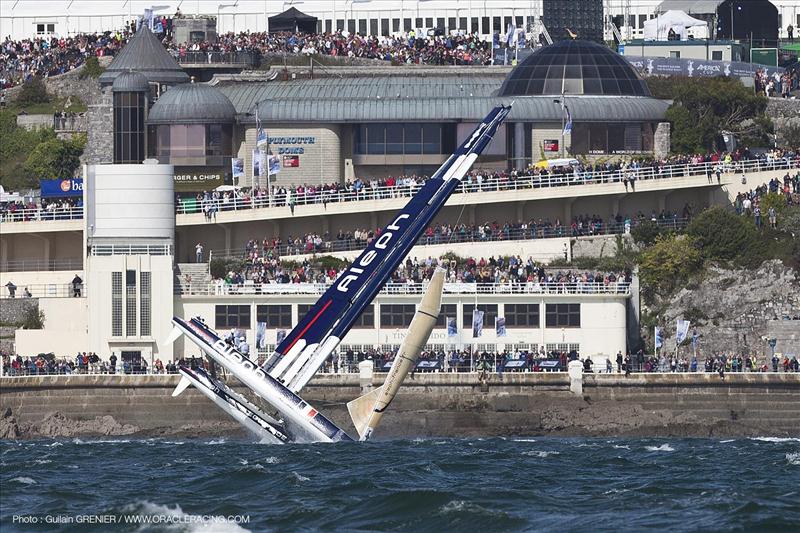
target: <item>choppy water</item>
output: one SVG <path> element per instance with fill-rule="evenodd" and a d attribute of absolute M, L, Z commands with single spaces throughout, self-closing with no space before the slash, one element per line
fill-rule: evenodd
<path fill-rule="evenodd" d="M 0 441 L 1 531 L 17 531 L 263 531 L 334 530 L 434 532 L 451 531 L 643 531 L 800 531 L 800 439 L 573 439 L 537 437 L 528 439 L 438 439 L 388 442 L 274 446 L 231 440 L 97 439 L 18 442 Z M 161 525 L 77 524 L 88 515 L 112 516 L 116 520 L 160 520 Z M 248 516 L 249 523 L 225 523 L 207 517 L 231 517 Z M 46 523 L 51 520 L 70 520 L 74 523 Z"/>

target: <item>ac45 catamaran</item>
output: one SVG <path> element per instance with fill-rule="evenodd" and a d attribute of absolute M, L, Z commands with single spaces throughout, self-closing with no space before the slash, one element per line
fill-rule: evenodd
<path fill-rule="evenodd" d="M 179 393 L 191 383 L 237 420 L 247 419 L 245 426 L 267 440 L 286 442 L 255 420 L 262 419 L 271 429 L 293 441 L 315 441 L 328 442 L 351 440 L 349 436 L 301 398 L 297 394 L 312 378 L 336 348 L 366 307 L 374 298 L 461 182 L 476 160 L 492 139 L 511 109 L 511 105 L 495 107 L 469 136 L 348 268 L 337 279 L 282 342 L 262 368 L 222 340 L 199 319 L 184 320 L 175 316 L 172 340 L 183 333 L 212 359 L 273 407 L 284 421 L 278 421 L 260 412 L 253 404 L 242 402 L 228 392 L 222 383 L 206 374 L 203 380 L 192 380 L 186 369 L 181 368 L 185 381 L 175 390 Z"/>

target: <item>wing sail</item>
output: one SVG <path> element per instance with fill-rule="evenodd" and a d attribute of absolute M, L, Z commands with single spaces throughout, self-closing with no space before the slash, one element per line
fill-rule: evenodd
<path fill-rule="evenodd" d="M 290 390 L 298 391 L 307 383 L 348 331 L 367 305 L 371 302 L 446 202 L 479 155 L 491 141 L 498 128 L 510 111 L 511 106 L 497 106 L 447 160 L 406 205 L 376 237 L 373 241 L 338 278 L 277 348 L 274 368 L 269 374 L 285 382 Z"/>

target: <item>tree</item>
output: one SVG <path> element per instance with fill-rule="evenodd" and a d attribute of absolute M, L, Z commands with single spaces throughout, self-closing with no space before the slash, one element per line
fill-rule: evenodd
<path fill-rule="evenodd" d="M 41 77 L 35 76 L 25 82 L 16 100 L 16 104 L 21 107 L 25 107 L 36 104 L 45 103 L 50 102 L 50 97 L 47 92 L 45 84 Z"/>
<path fill-rule="evenodd" d="M 90 78 L 96 79 L 105 71 L 104 67 L 100 66 L 98 58 L 95 56 L 89 56 L 86 60 L 80 75 L 81 79 Z"/>
<path fill-rule="evenodd" d="M 724 131 L 730 132 L 742 139 L 763 143 L 772 131 L 772 123 L 765 115 L 767 99 L 747 88 L 737 79 L 722 77 L 707 78 L 668 77 L 670 78 L 653 78 L 647 81 L 654 96 L 675 101 L 667 114 L 673 129 L 673 152 L 696 152 L 698 148 L 715 151 L 719 149 L 719 136 Z"/>
<path fill-rule="evenodd" d="M 690 277 L 703 265 L 702 257 L 693 238 L 686 236 L 662 236 L 657 239 L 654 245 L 643 251 L 640 257 L 640 268 L 639 272 L 642 283 L 642 289 L 645 299 L 651 301 L 654 296 L 669 296 L 679 285 L 685 285 Z"/>
<path fill-rule="evenodd" d="M 38 187 L 38 179 L 34 176 L 27 175 L 23 167 L 26 160 L 32 149 L 42 142 L 56 138 L 53 129 L 43 128 L 33 130 L 17 127 L 16 122 L 16 115 L 10 111 L 1 111 L 0 116 L 0 182 L 7 190 L 15 190 Z"/>
<path fill-rule="evenodd" d="M 80 165 L 80 158 L 86 140 L 85 136 L 79 135 L 65 141 L 55 138 L 51 138 L 37 145 L 27 158 L 23 166 L 25 172 L 30 178 L 38 180 L 45 179 L 56 179 L 74 176 Z"/>
<path fill-rule="evenodd" d="M 740 264 L 750 263 L 750 259 L 754 253 L 758 253 L 762 248 L 758 234 L 753 223 L 747 219 L 721 206 L 707 209 L 694 218 L 687 228 L 687 233 L 692 236 L 704 258 L 711 261 L 728 262 L 736 262 Z"/>

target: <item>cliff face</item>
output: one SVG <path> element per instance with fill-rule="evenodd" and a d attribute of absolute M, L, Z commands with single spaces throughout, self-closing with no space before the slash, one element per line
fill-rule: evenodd
<path fill-rule="evenodd" d="M 665 345 L 674 349 L 675 320 L 679 318 L 689 319 L 699 335 L 698 356 L 714 352 L 770 354 L 770 349 L 763 337 L 771 336 L 776 321 L 782 324 L 790 321 L 798 326 L 794 330 L 800 331 L 800 282 L 797 272 L 785 266 L 779 261 L 767 261 L 756 270 L 726 270 L 719 268 L 710 268 L 704 279 L 696 285 L 690 284 L 661 305 L 666 310 L 659 321 L 666 326 Z M 779 339 L 776 352 L 800 354 L 796 339 Z"/>

